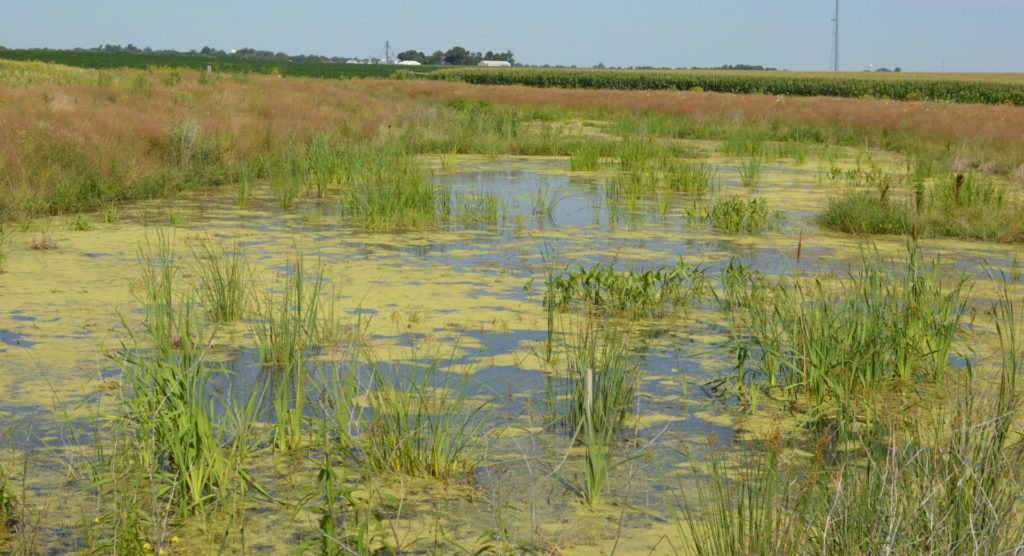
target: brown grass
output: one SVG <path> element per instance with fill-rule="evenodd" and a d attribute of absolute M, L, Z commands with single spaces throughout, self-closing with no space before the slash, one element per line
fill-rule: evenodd
<path fill-rule="evenodd" d="M 463 98 L 510 105 L 533 106 L 556 106 L 574 109 L 600 109 L 692 117 L 696 116 L 737 117 L 748 119 L 776 118 L 784 120 L 824 121 L 866 129 L 909 132 L 958 141 L 963 139 L 988 140 L 1010 143 L 1024 140 L 1024 107 L 997 105 L 960 104 L 823 97 L 791 97 L 701 92 L 542 89 L 519 86 L 495 86 L 471 85 L 454 82 L 365 80 L 353 83 L 353 88 L 375 94 L 386 92 L 408 98 L 431 99 Z"/>

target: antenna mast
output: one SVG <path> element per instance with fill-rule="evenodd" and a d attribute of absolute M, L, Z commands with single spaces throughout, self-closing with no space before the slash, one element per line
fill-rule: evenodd
<path fill-rule="evenodd" d="M 834 24 L 833 29 L 832 67 L 832 71 L 839 71 L 839 0 L 836 0 L 835 5 L 835 12 L 834 17 L 832 20 Z"/>

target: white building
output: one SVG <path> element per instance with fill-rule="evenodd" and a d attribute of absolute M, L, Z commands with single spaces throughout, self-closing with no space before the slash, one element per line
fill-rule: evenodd
<path fill-rule="evenodd" d="M 477 66 L 492 67 L 511 67 L 511 65 L 508 61 L 498 60 L 482 60 Z"/>
<path fill-rule="evenodd" d="M 413 60 L 402 60 L 404 61 L 400 61 L 396 64 L 400 65 L 409 66 L 420 66 L 421 64 L 420 62 Z"/>

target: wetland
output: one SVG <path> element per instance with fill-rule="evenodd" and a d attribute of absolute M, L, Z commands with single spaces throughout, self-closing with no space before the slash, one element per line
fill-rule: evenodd
<path fill-rule="evenodd" d="M 1024 544 L 1019 396 L 1024 347 L 1019 233 L 1020 187 L 1013 176 L 1015 148 L 972 144 L 940 156 L 928 137 L 903 150 L 870 145 L 872 134 L 822 126 L 823 141 L 797 140 L 763 122 L 705 122 L 710 131 L 684 136 L 690 117 L 466 100 L 454 84 L 446 101 L 361 82 L 318 91 L 348 114 L 340 128 L 232 141 L 205 121 L 208 108 L 251 93 L 244 79 L 202 84 L 188 71 L 177 81 L 152 71 L 86 73 L 63 79 L 100 81 L 98 97 L 83 83 L 63 85 L 79 106 L 121 95 L 122 104 L 166 99 L 174 116 L 151 143 L 166 171 L 146 163 L 150 150 L 133 151 L 136 174 L 152 172 L 146 187 L 106 167 L 101 186 L 72 180 L 92 160 L 116 163 L 85 146 L 66 164 L 27 163 L 57 184 L 41 194 L 9 179 L 0 265 L 0 413 L 6 424 L 0 479 L 1 548 L 13 552 L 616 553 L 953 552 L 1012 553 Z M 861 211 L 897 213 L 898 226 L 855 228 L 833 223 L 866 221 Z M 27 149 L 71 144 L 72 140 L 41 132 L 20 138 Z M 141 76 L 158 84 L 148 99 L 127 91 Z M 72 211 L 43 209 L 43 200 L 87 200 Z M 254 96 L 248 105 L 264 117 L 287 121 Z M 130 190 L 113 202 L 104 193 L 117 182 Z M 380 115 L 404 103 L 405 122 Z M 988 151 L 1004 170 L 982 167 Z M 234 132 L 252 125 L 247 113 Z"/>

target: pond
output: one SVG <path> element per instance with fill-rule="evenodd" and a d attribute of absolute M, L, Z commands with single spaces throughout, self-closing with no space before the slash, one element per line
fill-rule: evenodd
<path fill-rule="evenodd" d="M 680 305 L 655 318 L 632 318 L 625 332 L 628 356 L 640 370 L 628 412 L 616 433 L 600 503 L 589 504 L 588 462 L 580 430 L 549 423 L 550 406 L 571 393 L 546 390 L 569 354 L 550 355 L 551 343 L 571 344 L 589 318 L 600 328 L 616 320 L 607 314 L 549 313 L 545 305 L 549 272 L 596 266 L 641 272 L 686 263 L 713 277 L 735 264 L 764 276 L 841 278 L 861 265 L 865 249 L 875 249 L 883 259 L 906 257 L 905 237 L 862 238 L 819 231 L 814 217 L 842 187 L 825 179 L 826 170 L 816 163 L 765 162 L 755 185 L 745 187 L 741 160 L 716 158 L 713 197 L 762 198 L 774 214 L 765 229 L 753 234 L 724 233 L 704 217 L 694 217 L 699 195 L 668 191 L 636 200 L 608 196 L 614 168 L 570 173 L 566 158 L 459 156 L 453 168 L 434 164 L 435 181 L 449 185 L 455 199 L 498 199 L 491 217 L 452 219 L 434 229 L 371 234 L 345 222 L 331 199 L 311 199 L 288 211 L 259 196 L 240 209 L 229 192 L 124 206 L 113 221 L 74 232 L 57 220 L 34 223 L 8 240 L 0 293 L 0 413 L 13 425 L 8 471 L 25 465 L 27 499 L 39 512 L 43 550 L 85 549 L 82 530 L 107 531 L 114 519 L 87 486 L 84 458 L 90 444 L 107 433 L 90 419 L 116 407 L 125 353 L 150 348 L 133 344 L 128 333 L 144 330 L 147 293 L 139 262 L 162 237 L 175 253 L 176 292 L 196 283 L 204 246 L 245 259 L 254 278 L 247 286 L 256 304 L 283 295 L 301 260 L 335 326 L 333 340 L 303 352 L 303 364 L 314 379 L 305 388 L 306 437 L 315 438 L 316 404 L 332 380 L 355 380 L 355 414 L 365 413 L 370 386 L 378 375 L 393 375 L 387 385 L 399 389 L 402 380 L 436 364 L 436 373 L 418 377 L 432 388 L 454 390 L 473 411 L 467 432 L 479 437 L 474 466 L 463 479 L 438 480 L 403 474 L 356 479 L 369 453 L 364 445 L 336 464 L 361 496 L 378 499 L 387 543 L 417 551 L 429 546 L 523 548 L 573 553 L 669 551 L 680 545 L 678 523 L 666 491 L 693 488 L 693 464 L 711 443 L 731 462 L 742 446 L 778 427 L 791 432 L 801 419 L 786 412 L 748 412 L 733 395 L 721 395 L 712 384 L 735 367 L 728 319 L 711 294 Z M 316 527 L 316 514 L 292 508 L 316 482 L 319 453 L 313 446 L 300 455 L 275 452 L 268 435 L 260 435 L 244 468 L 263 493 L 251 492 L 242 518 L 214 515 L 180 521 L 168 551 L 211 550 L 223 541 L 234 550 L 292 552 Z M 204 387 L 219 415 L 273 381 L 260 349 L 257 315 L 211 326 L 204 338 L 207 363 L 217 365 Z M 972 273 L 971 306 L 982 307 L 996 295 L 981 277 L 985 269 L 1012 269 L 1017 247 L 950 240 L 921 242 L 925 258 L 939 257 L 943 271 Z M 272 427 L 275 393 L 273 384 L 259 403 L 258 426 Z M 31 242 L 45 234 L 57 247 L 33 250 Z M 971 340 L 981 362 L 991 340 Z M 967 325 L 991 333 L 991 323 L 982 316 Z M 722 285 L 711 280 L 709 288 L 720 293 Z"/>

